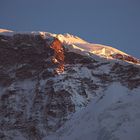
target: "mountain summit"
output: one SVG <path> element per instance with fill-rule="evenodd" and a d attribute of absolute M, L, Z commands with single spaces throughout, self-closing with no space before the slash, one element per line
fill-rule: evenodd
<path fill-rule="evenodd" d="M 136 140 L 140 139 L 140 113 L 139 109 L 140 105 L 140 60 L 121 51 L 109 46 L 90 43 L 76 36 L 68 34 L 54 34 L 46 32 L 15 32 L 1 29 L 0 32 L 0 139 L 5 140 L 86 140 L 125 140 Z"/>
<path fill-rule="evenodd" d="M 99 44 L 88 43 L 88 42 L 76 36 L 68 34 L 54 34 L 46 32 L 14 32 L 10 30 L 2 29 L 0 29 L 0 33 L 3 34 L 5 33 L 10 35 L 11 34 L 31 34 L 29 33 L 36 35 L 41 35 L 44 39 L 48 39 L 52 37 L 56 38 L 60 41 L 63 46 L 63 47 L 67 48 L 68 51 L 72 52 L 76 52 L 82 55 L 94 55 L 105 58 L 110 59 L 117 59 L 133 63 L 138 64 L 140 64 L 140 61 L 137 59 L 119 50 L 112 47 Z"/>

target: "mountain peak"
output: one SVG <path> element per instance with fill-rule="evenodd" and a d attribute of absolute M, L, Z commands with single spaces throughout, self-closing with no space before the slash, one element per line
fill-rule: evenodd
<path fill-rule="evenodd" d="M 14 32 L 10 30 L 2 29 L 0 29 L 0 34 L 7 35 L 24 34 L 41 35 L 44 39 L 57 38 L 67 50 L 67 51 L 77 53 L 81 55 L 84 55 L 89 56 L 94 58 L 98 56 L 98 57 L 103 58 L 110 60 L 115 60 L 124 61 L 130 63 L 136 64 L 138 65 L 140 64 L 140 60 L 119 50 L 110 46 L 103 45 L 99 44 L 90 43 L 78 37 L 67 33 L 65 34 L 55 34 L 47 32 L 40 32 L 42 31 L 36 32 Z"/>
<path fill-rule="evenodd" d="M 59 138 L 63 140 L 85 139 L 92 140 L 93 138 L 101 140 L 105 139 L 109 140 L 114 139 L 128 139 L 127 128 L 123 127 L 127 125 L 130 129 L 131 134 L 136 138 L 139 139 L 135 134 L 140 128 L 139 122 L 140 118 L 140 113 L 139 109 L 140 105 L 140 93 L 140 70 L 139 61 L 133 57 L 112 47 L 97 44 L 89 43 L 78 37 L 68 34 L 54 34 L 46 32 L 1 32 L 0 35 L 0 109 L 0 139 L 5 140 L 15 140 L 19 139 L 30 140 L 52 140 L 51 134 L 56 136 L 53 140 L 57 140 Z M 117 133 L 126 135 L 124 137 L 121 135 L 116 137 Z M 85 125 L 87 129 L 82 134 L 80 130 L 85 130 Z M 69 124 L 63 125 L 67 120 Z M 93 102 L 90 107 L 89 102 Z M 80 108 L 84 108 L 85 112 Z M 74 117 L 77 113 L 78 117 Z M 69 122 L 70 119 L 75 120 Z M 130 139 L 134 139 L 131 136 Z"/>
<path fill-rule="evenodd" d="M 111 59 L 115 59 L 128 62 L 131 63 L 140 64 L 140 60 L 119 50 L 109 46 L 98 44 L 96 44 L 90 43 L 76 36 L 70 35 L 71 34 L 67 34 L 61 35 L 63 34 L 60 34 L 56 35 L 56 39 L 57 37 L 61 42 L 68 50 L 72 52 L 76 52 L 83 55 L 90 55 L 94 56 L 94 55 L 104 58 Z"/>
<path fill-rule="evenodd" d="M 41 35 L 44 39 L 57 38 L 67 50 L 67 51 L 71 52 L 78 53 L 81 55 L 85 55 L 88 56 L 96 58 L 95 57 L 97 56 L 101 58 L 103 58 L 111 60 L 117 60 L 124 61 L 129 63 L 133 63 L 138 65 L 140 64 L 140 60 L 119 50 L 109 46 L 98 44 L 90 43 L 78 37 L 67 33 L 65 34 L 55 34 L 47 32 L 40 32 L 42 31 L 36 32 L 14 32 L 10 30 L 2 29 L 0 29 L 0 34 L 7 35 L 24 34 Z"/>

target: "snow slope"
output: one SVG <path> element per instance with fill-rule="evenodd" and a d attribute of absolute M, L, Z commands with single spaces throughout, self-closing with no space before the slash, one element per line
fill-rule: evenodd
<path fill-rule="evenodd" d="M 127 88 L 118 83 L 113 83 L 113 84 L 109 86 L 107 90 L 104 93 L 102 97 L 98 97 L 93 101 L 87 107 L 83 109 L 79 112 L 75 113 L 72 118 L 68 121 L 66 123 L 61 129 L 57 131 L 57 133 L 49 136 L 43 139 L 44 140 L 86 140 L 84 139 L 91 140 L 133 140 L 139 140 L 140 138 L 140 109 L 139 111 L 140 105 L 140 93 L 139 95 L 140 88 L 133 91 L 128 90 Z"/>
<path fill-rule="evenodd" d="M 118 53 L 127 55 L 127 54 L 112 47 L 98 44 L 95 44 L 89 43 L 76 36 L 75 36 L 68 34 L 63 34 L 65 35 L 63 35 L 61 34 L 56 36 L 64 45 L 69 46 L 67 45 L 72 45 L 72 46 L 70 50 L 71 52 L 73 48 L 74 49 L 77 49 L 82 51 L 89 52 L 95 54 L 99 54 L 97 55 L 109 57 L 111 54 Z"/>
<path fill-rule="evenodd" d="M 134 64 L 140 65 L 140 60 L 121 51 L 117 49 L 110 46 L 102 45 L 100 44 L 96 44 L 90 43 L 76 36 L 68 34 L 59 34 L 55 36 L 55 37 L 59 39 L 63 45 L 67 50 L 67 51 L 77 53 L 83 55 L 89 56 L 91 57 L 100 60 L 98 59 L 103 58 L 117 61 L 119 60 L 123 61 L 122 60 L 128 63 L 136 63 Z"/>

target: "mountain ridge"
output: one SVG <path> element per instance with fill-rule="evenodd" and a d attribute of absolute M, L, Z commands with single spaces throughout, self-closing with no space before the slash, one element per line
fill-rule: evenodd
<path fill-rule="evenodd" d="M 98 44 L 89 43 L 86 41 L 76 36 L 68 34 L 68 33 L 61 35 L 63 34 L 54 34 L 47 32 L 19 32 L 9 31 L 5 29 L 0 29 L 4 32 L 0 33 L 2 34 L 6 33 L 7 35 L 22 34 L 33 34 L 40 35 L 45 39 L 52 37 L 52 38 L 54 37 L 58 39 L 62 44 L 62 45 L 66 47 L 69 51 L 73 52 L 77 51 L 76 52 L 83 55 L 89 55 L 93 54 L 98 56 L 101 57 L 109 59 L 117 59 L 133 63 L 138 64 L 140 64 L 140 60 L 119 50 L 109 46 Z"/>

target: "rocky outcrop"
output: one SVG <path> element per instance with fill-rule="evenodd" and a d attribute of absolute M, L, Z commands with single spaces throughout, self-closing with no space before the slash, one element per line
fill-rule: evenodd
<path fill-rule="evenodd" d="M 126 55 L 117 53 L 110 56 L 114 57 L 113 58 L 122 60 L 130 62 L 137 64 L 140 64 L 140 60 L 132 56 L 128 55 Z"/>
<path fill-rule="evenodd" d="M 50 47 L 54 50 L 54 54 L 52 58 L 52 62 L 58 65 L 58 67 L 55 71 L 57 72 L 55 73 L 62 73 L 64 70 L 64 50 L 61 42 L 56 38 L 55 38 L 51 44 Z"/>

